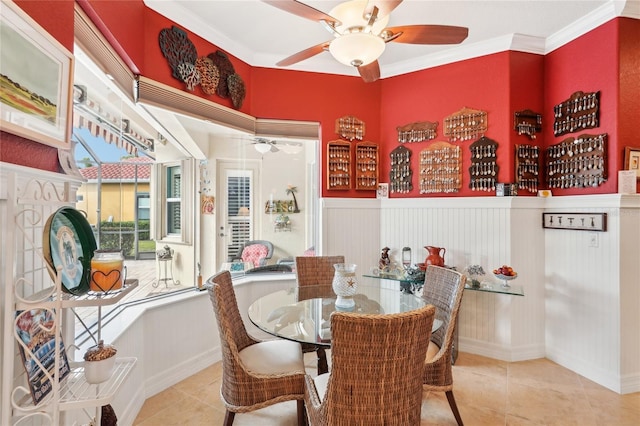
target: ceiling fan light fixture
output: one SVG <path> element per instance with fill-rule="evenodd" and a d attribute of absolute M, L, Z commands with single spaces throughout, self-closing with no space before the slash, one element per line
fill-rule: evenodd
<path fill-rule="evenodd" d="M 368 0 L 353 0 L 339 4 L 330 11 L 329 15 L 334 17 L 340 21 L 341 25 L 335 27 L 336 31 L 343 35 L 348 32 L 350 28 L 363 28 L 366 26 L 368 19 L 364 15 L 368 2 Z M 386 27 L 389 21 L 389 15 L 375 21 L 371 27 L 371 33 L 377 35 Z"/>
<path fill-rule="evenodd" d="M 265 154 L 271 150 L 271 145 L 265 142 L 262 142 L 254 144 L 255 150 L 262 154 Z"/>
<path fill-rule="evenodd" d="M 329 47 L 330 52 L 336 60 L 346 65 L 357 67 L 370 64 L 379 58 L 385 49 L 385 42 L 379 37 L 373 34 L 359 33 L 349 33 L 332 40 Z"/>

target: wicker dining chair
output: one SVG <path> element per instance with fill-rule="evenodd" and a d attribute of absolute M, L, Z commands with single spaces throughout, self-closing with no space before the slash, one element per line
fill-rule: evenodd
<path fill-rule="evenodd" d="M 433 391 L 444 391 L 458 425 L 462 426 L 463 424 L 453 393 L 452 354 L 460 307 L 465 285 L 466 276 L 456 271 L 447 268 L 429 265 L 426 271 L 422 297 L 429 303 L 436 307 L 436 318 L 443 322 L 442 326 L 432 334 L 424 365 L 423 378 L 423 389 Z"/>
<path fill-rule="evenodd" d="M 320 297 L 325 297 L 333 295 L 332 284 L 335 271 L 334 264 L 341 263 L 345 263 L 345 259 L 343 255 L 337 255 L 335 256 L 299 256 L 295 258 L 299 300 L 305 300 Z M 325 346 L 305 343 L 302 346 L 303 353 L 316 352 L 318 368 L 318 373 L 321 374 L 328 371 L 328 367 Z"/>
<path fill-rule="evenodd" d="M 305 405 L 311 426 L 356 425 L 371 425 L 400 426 L 420 424 L 422 397 L 421 375 L 435 313 L 435 306 L 428 305 L 419 309 L 403 313 L 374 315 L 343 312 L 334 312 L 331 317 L 332 343 L 332 371 L 314 378 L 309 375 L 305 375 Z"/>
<path fill-rule="evenodd" d="M 304 363 L 300 344 L 283 339 L 264 341 L 259 341 L 251 337 L 247 332 L 240 314 L 229 271 L 222 271 L 210 279 L 213 284 L 208 290 L 218 324 L 222 351 L 223 373 L 221 392 L 221 398 L 226 408 L 224 424 L 228 426 L 232 424 L 236 413 L 246 413 L 284 401 L 297 400 L 298 422 L 300 426 L 305 424 L 305 417 L 303 397 L 304 393 Z"/>

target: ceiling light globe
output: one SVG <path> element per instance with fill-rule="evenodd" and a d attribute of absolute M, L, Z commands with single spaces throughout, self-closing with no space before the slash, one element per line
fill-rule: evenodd
<path fill-rule="evenodd" d="M 257 151 L 262 154 L 265 154 L 271 150 L 271 145 L 267 143 L 255 143 L 254 146 L 256 150 Z"/>
<path fill-rule="evenodd" d="M 360 66 L 367 65 L 378 59 L 385 49 L 385 42 L 379 37 L 371 34 L 355 33 L 347 34 L 334 39 L 329 46 L 329 51 L 337 61 L 349 66 Z"/>

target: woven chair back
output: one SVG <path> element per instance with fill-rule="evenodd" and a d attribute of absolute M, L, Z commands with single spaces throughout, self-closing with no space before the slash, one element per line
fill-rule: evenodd
<path fill-rule="evenodd" d="M 459 309 L 464 289 L 465 276 L 456 271 L 447 268 L 429 265 L 426 271 L 422 297 L 430 304 L 436 306 L 436 318 L 443 322 L 442 326 L 431 336 L 431 340 L 441 348 L 448 340 L 453 338 Z"/>
<path fill-rule="evenodd" d="M 404 313 L 381 315 L 366 315 L 337 312 L 331 316 L 332 342 L 332 369 L 323 403 L 324 420 L 317 424 L 336 425 L 367 424 L 384 425 L 420 425 L 422 397 L 422 371 L 435 311 L 434 306 L 426 306 L 420 309 Z"/>
<path fill-rule="evenodd" d="M 345 263 L 345 259 L 343 255 L 335 256 L 300 256 L 295 259 L 296 265 L 297 283 L 299 288 L 299 300 L 304 300 L 312 298 L 327 296 L 333 296 L 332 285 L 335 270 L 333 265 L 339 263 Z M 305 289 L 302 287 L 314 286 L 314 289 Z"/>
<path fill-rule="evenodd" d="M 208 290 L 217 322 L 220 336 L 220 342 L 222 350 L 223 374 L 223 382 L 221 390 L 224 401 L 230 405 L 237 406 L 251 406 L 257 402 L 244 389 L 249 381 L 248 376 L 239 362 L 239 352 L 246 347 L 256 342 L 248 335 L 240 314 L 229 271 L 224 271 L 212 277 L 213 286 Z"/>

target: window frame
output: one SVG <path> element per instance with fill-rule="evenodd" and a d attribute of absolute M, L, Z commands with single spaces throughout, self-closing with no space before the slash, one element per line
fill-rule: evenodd
<path fill-rule="evenodd" d="M 155 211 L 151 211 L 153 235 L 157 241 L 168 243 L 191 244 L 192 240 L 191 230 L 194 229 L 194 197 L 192 191 L 195 180 L 193 175 L 195 168 L 195 159 L 183 159 L 176 161 L 156 163 L 152 177 L 152 190 L 156 196 Z M 168 221 L 169 217 L 169 204 L 180 201 L 180 232 L 170 232 Z M 176 167 L 180 167 L 180 192 L 179 197 L 169 197 L 169 171 Z"/>

